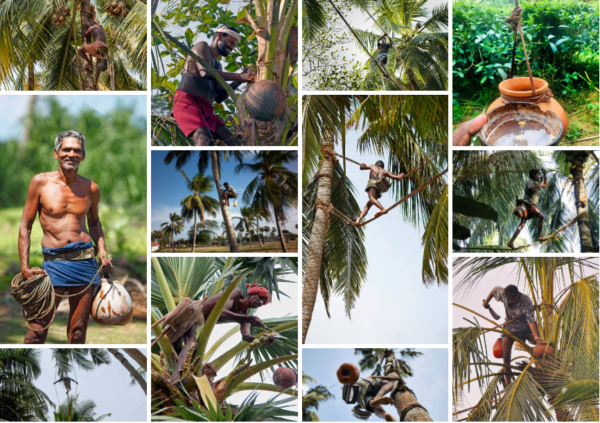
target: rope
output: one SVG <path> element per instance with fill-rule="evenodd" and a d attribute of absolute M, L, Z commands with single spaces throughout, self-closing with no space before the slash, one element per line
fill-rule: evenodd
<path fill-rule="evenodd" d="M 495 173 L 499 174 L 516 173 L 524 173 L 529 172 L 530 169 L 519 169 L 515 170 L 467 170 L 456 172 L 455 171 L 454 176 L 461 176 L 475 174 L 486 174 Z M 547 172 L 559 172 L 559 170 L 551 169 L 546 169 Z"/>
<path fill-rule="evenodd" d="M 406 416 L 409 412 L 415 408 L 420 408 L 428 412 L 427 409 L 418 403 L 414 403 L 410 405 L 409 405 L 405 408 L 403 410 L 400 416 L 400 421 L 405 421 Z"/>
<path fill-rule="evenodd" d="M 37 274 L 31 278 L 25 281 L 22 273 L 18 273 L 13 279 L 11 283 L 11 294 L 18 303 L 22 306 L 27 327 L 32 331 L 39 332 L 46 330 L 53 322 L 56 314 L 54 313 L 50 322 L 47 326 L 41 329 L 34 329 L 28 323 L 43 318 L 55 309 L 55 296 L 63 298 L 68 298 L 83 294 L 93 283 L 103 266 L 100 266 L 86 288 L 82 291 L 78 293 L 70 295 L 59 295 L 55 293 L 50 277 L 47 273 Z"/>
<path fill-rule="evenodd" d="M 361 224 L 358 224 L 358 227 L 363 226 L 377 219 L 383 215 L 388 213 L 388 212 L 407 200 L 416 194 L 424 188 L 432 183 L 438 179 L 446 173 L 447 173 L 448 169 L 446 168 L 445 170 L 436 176 L 414 190 L 389 208 L 379 212 L 376 216 L 369 220 Z"/>
<path fill-rule="evenodd" d="M 327 226 L 329 226 L 330 220 L 330 214 L 333 213 L 339 218 L 347 224 L 351 226 L 356 226 L 355 222 L 353 221 L 338 210 L 330 203 L 327 203 L 317 197 L 316 202 L 316 208 L 322 209 L 326 213 L 327 219 Z"/>
<path fill-rule="evenodd" d="M 532 92 L 532 98 L 536 98 L 536 92 L 532 74 L 523 33 L 521 25 L 522 14 L 522 9 L 519 5 L 518 0 L 515 0 L 515 6 L 511 13 L 511 17 L 505 18 L 511 30 L 515 32 L 514 36 L 512 65 L 511 70 L 511 77 L 512 79 L 515 65 L 515 60 L 517 37 L 517 32 L 520 34 L 527 66 Z M 521 98 L 517 101 L 526 101 Z M 508 99 L 513 97 L 506 96 Z M 550 92 L 549 95 L 553 95 Z"/>

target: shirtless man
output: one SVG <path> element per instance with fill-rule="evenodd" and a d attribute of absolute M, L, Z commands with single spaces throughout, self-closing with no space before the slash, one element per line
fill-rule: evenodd
<path fill-rule="evenodd" d="M 402 173 L 398 175 L 392 173 L 388 171 L 384 170 L 384 163 L 380 160 L 374 165 L 368 166 L 364 164 L 359 165 L 361 170 L 370 170 L 369 180 L 365 190 L 369 196 L 369 200 L 355 223 L 359 227 L 361 220 L 365 217 L 372 206 L 374 205 L 380 209 L 381 211 L 375 214 L 375 218 L 385 214 L 383 207 L 378 200 L 383 192 L 385 192 L 389 189 L 390 183 L 384 178 L 389 178 L 400 181 L 406 176 Z"/>
<path fill-rule="evenodd" d="M 523 202 L 525 206 L 519 206 L 515 212 L 517 216 L 521 217 L 521 221 L 513 236 L 507 245 L 509 248 L 514 249 L 514 242 L 528 220 L 538 218 L 538 240 L 543 241 L 547 240 L 542 234 L 544 216 L 537 207 L 539 199 L 539 189 L 548 187 L 548 182 L 545 169 L 541 169 L 544 177 L 540 178 L 540 171 L 536 169 L 531 169 L 529 172 L 529 179 L 527 182 L 525 189 Z"/>
<path fill-rule="evenodd" d="M 228 208 L 229 206 L 229 199 L 232 198 L 237 199 L 238 194 L 233 186 L 229 185 L 227 182 L 223 184 L 225 188 L 223 193 L 227 203 Z M 234 204 L 234 208 L 236 206 L 235 202 Z"/>
<path fill-rule="evenodd" d="M 256 309 L 270 302 L 270 297 L 267 288 L 259 286 L 255 283 L 251 286 L 247 285 L 247 297 L 244 297 L 242 292 L 239 288 L 234 290 L 219 317 L 216 323 L 239 323 L 242 340 L 249 343 L 253 342 L 256 338 L 251 335 L 250 328 L 252 326 L 267 328 L 259 317 L 247 314 L 249 309 Z M 179 356 L 178 363 L 171 379 L 172 382 L 178 382 L 181 377 L 181 371 L 184 365 L 187 354 L 190 348 L 197 348 L 197 341 L 196 337 L 197 325 L 195 321 L 186 332 L 173 343 L 173 346 Z M 202 305 L 202 310 L 205 322 L 207 320 L 223 293 L 209 298 Z M 266 345 L 272 345 L 272 340 L 266 343 Z"/>
<path fill-rule="evenodd" d="M 112 265 L 106 249 L 104 235 L 98 213 L 98 206 L 100 199 L 100 190 L 96 184 L 78 174 L 78 167 L 85 158 L 85 137 L 77 131 L 71 130 L 60 133 L 56 138 L 54 154 L 59 166 L 58 171 L 37 174 L 31 180 L 20 226 L 18 247 L 20 256 L 21 271 L 25 279 L 29 279 L 40 273 L 47 273 L 57 295 L 63 295 L 68 291 L 69 295 L 80 294 L 69 298 L 70 311 L 67 329 L 68 342 L 72 344 L 85 344 L 87 326 L 93 298 L 93 288 L 86 289 L 90 282 L 94 278 L 93 286 L 100 286 L 100 278 L 97 274 L 97 266 L 93 241 L 96 246 L 103 265 L 102 271 L 105 275 L 110 272 Z M 44 259 L 42 269 L 29 267 L 31 231 L 38 213 L 44 235 L 41 242 Z M 49 329 L 35 331 L 28 329 L 24 340 L 24 344 L 44 344 Z M 54 314 L 53 312 L 40 319 L 30 322 L 30 326 L 38 330 L 48 326 Z M 56 296 L 55 309 L 59 304 L 62 297 Z"/>
<path fill-rule="evenodd" d="M 106 43 L 106 35 L 102 27 L 94 16 L 93 22 L 86 32 L 85 36 L 87 43 L 78 49 L 79 54 L 87 63 L 87 65 L 93 69 L 93 61 L 86 55 L 89 54 L 96 58 L 96 70 L 94 86 L 96 88 L 100 73 L 108 68 L 107 67 L 108 47 Z"/>
<path fill-rule="evenodd" d="M 352 411 L 356 418 L 360 418 L 365 420 L 373 413 L 386 421 L 396 421 L 393 416 L 385 412 L 382 405 L 394 404 L 393 398 L 384 396 L 392 391 L 395 382 L 391 381 L 399 378 L 390 378 L 374 376 L 370 376 L 366 378 L 361 378 L 355 383 L 354 388 L 359 387 L 355 401 L 347 402 L 351 404 L 356 402 L 357 404 Z M 351 389 L 345 387 L 353 385 L 346 385 L 341 389 Z"/>
<path fill-rule="evenodd" d="M 223 121 L 214 114 L 213 102 L 222 103 L 228 96 L 227 92 L 204 67 L 190 56 L 188 56 L 185 63 L 182 78 L 174 97 L 173 114 L 178 124 L 185 135 L 192 138 L 197 146 L 208 146 L 215 145 L 213 134 L 227 145 L 235 145 L 231 138 L 232 134 Z M 211 44 L 201 41 L 193 46 L 192 52 L 209 64 L 225 81 L 233 81 L 229 86 L 234 90 L 245 82 L 254 82 L 254 73 L 236 73 L 224 72 L 221 64 L 218 59 L 229 55 L 241 38 L 239 33 L 232 26 L 223 25 L 217 28 Z"/>

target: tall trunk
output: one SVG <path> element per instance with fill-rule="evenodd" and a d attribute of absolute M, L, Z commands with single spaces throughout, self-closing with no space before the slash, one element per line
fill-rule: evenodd
<path fill-rule="evenodd" d="M 141 387 L 145 394 L 147 394 L 147 384 L 145 380 L 141 375 L 129 362 L 122 353 L 117 350 L 119 349 L 112 348 L 108 348 L 108 350 L 126 369 L 134 379 Z"/>
<path fill-rule="evenodd" d="M 580 216 L 577 222 L 579 233 L 581 248 L 581 252 L 595 252 L 590 231 L 590 220 L 588 212 L 588 199 L 585 185 L 584 172 L 584 165 L 585 161 L 590 154 L 586 152 L 577 152 L 577 156 L 571 159 L 571 167 L 570 171 L 573 178 L 575 199 L 577 212 Z"/>
<path fill-rule="evenodd" d="M 282 231 L 281 224 L 276 210 L 274 210 L 274 213 L 277 231 L 280 239 L 280 243 L 282 247 L 284 253 L 288 253 L 287 249 L 286 242 L 284 235 Z"/>
<path fill-rule="evenodd" d="M 174 229 L 172 232 L 172 249 L 174 253 L 175 251 L 174 236 Z"/>
<path fill-rule="evenodd" d="M 259 219 L 260 218 L 256 217 L 257 223 L 257 234 L 261 250 L 263 247 L 263 243 L 261 238 L 260 235 Z"/>
<path fill-rule="evenodd" d="M 195 253 L 195 248 L 197 232 L 197 216 L 195 208 L 194 211 L 194 232 L 192 249 L 192 253 Z"/>
<path fill-rule="evenodd" d="M 211 160 L 213 175 L 218 194 L 227 237 L 230 249 L 230 252 L 239 252 L 239 247 L 236 238 L 233 225 L 227 204 L 226 203 L 220 181 L 220 177 L 218 167 L 218 159 L 216 151 L 211 151 Z"/>
<path fill-rule="evenodd" d="M 35 62 L 31 62 L 28 66 L 28 91 L 33 91 L 35 90 L 34 63 Z"/>
<path fill-rule="evenodd" d="M 90 6 L 90 0 L 82 0 L 80 6 L 81 24 L 81 28 L 83 39 L 83 43 L 81 44 L 86 44 L 86 40 L 85 35 L 91 23 L 92 16 Z M 93 67 L 87 62 L 85 62 L 84 67 L 84 87 L 83 87 L 85 91 L 94 91 L 94 71 Z"/>
<path fill-rule="evenodd" d="M 392 393 L 392 397 L 399 416 L 401 416 L 405 413 L 404 418 L 400 420 L 408 422 L 413 421 L 424 421 L 429 422 L 433 421 L 426 410 L 420 406 L 414 407 L 414 405 L 420 405 L 412 393 L 408 389 L 403 391 L 396 391 Z M 396 373 L 394 365 L 395 357 L 393 350 L 387 350 L 386 354 L 385 375 L 388 376 L 401 376 Z M 407 407 L 413 407 L 406 412 Z"/>
<path fill-rule="evenodd" d="M 407 75 L 411 88 L 411 90 L 415 91 L 419 90 L 417 82 L 413 71 L 409 68 L 408 70 L 407 68 Z"/>
<path fill-rule="evenodd" d="M 132 358 L 140 367 L 146 371 L 147 371 L 147 357 L 142 352 L 135 348 L 122 348 L 122 350 Z"/>
<path fill-rule="evenodd" d="M 305 265 L 305 277 L 302 295 L 302 343 L 305 343 L 306 338 L 311 321 L 318 292 L 320 272 L 328 223 L 328 214 L 321 208 L 317 208 L 310 238 L 306 264 Z M 318 183 L 317 199 L 324 203 L 329 204 L 331 199 L 331 186 L 333 166 L 333 160 L 326 159 L 320 163 Z M 333 149 L 333 144 L 331 140 L 329 144 L 324 144 L 324 148 Z"/>
<path fill-rule="evenodd" d="M 109 69 L 110 79 L 110 90 L 115 92 L 116 88 L 115 74 L 114 63 L 114 56 L 111 52 L 110 57 L 110 65 Z"/>

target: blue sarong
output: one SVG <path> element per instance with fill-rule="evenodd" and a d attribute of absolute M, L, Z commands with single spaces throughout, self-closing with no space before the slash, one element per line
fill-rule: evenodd
<path fill-rule="evenodd" d="M 72 261 L 65 260 L 53 261 L 43 261 L 42 269 L 46 271 L 50 277 L 51 282 L 54 287 L 69 287 L 84 286 L 88 285 L 98 270 L 98 266 L 95 258 Z M 86 249 L 93 248 L 93 244 L 91 241 L 87 243 L 81 242 L 74 242 L 58 248 L 43 248 L 42 253 L 48 255 L 56 255 Z M 99 273 L 95 278 L 93 286 L 101 286 Z"/>

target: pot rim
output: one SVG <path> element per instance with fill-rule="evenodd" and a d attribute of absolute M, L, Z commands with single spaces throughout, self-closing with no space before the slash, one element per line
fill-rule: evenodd
<path fill-rule="evenodd" d="M 524 91 L 520 91 L 512 90 L 507 88 L 509 81 L 522 80 L 527 80 L 527 86 L 530 86 L 529 77 L 516 77 L 511 79 L 507 79 L 501 82 L 498 86 L 499 91 L 503 94 L 513 97 L 524 98 L 532 97 L 533 95 L 531 89 Z M 533 77 L 534 83 L 536 90 L 536 95 L 544 93 L 548 90 L 548 83 L 544 79 Z"/>

